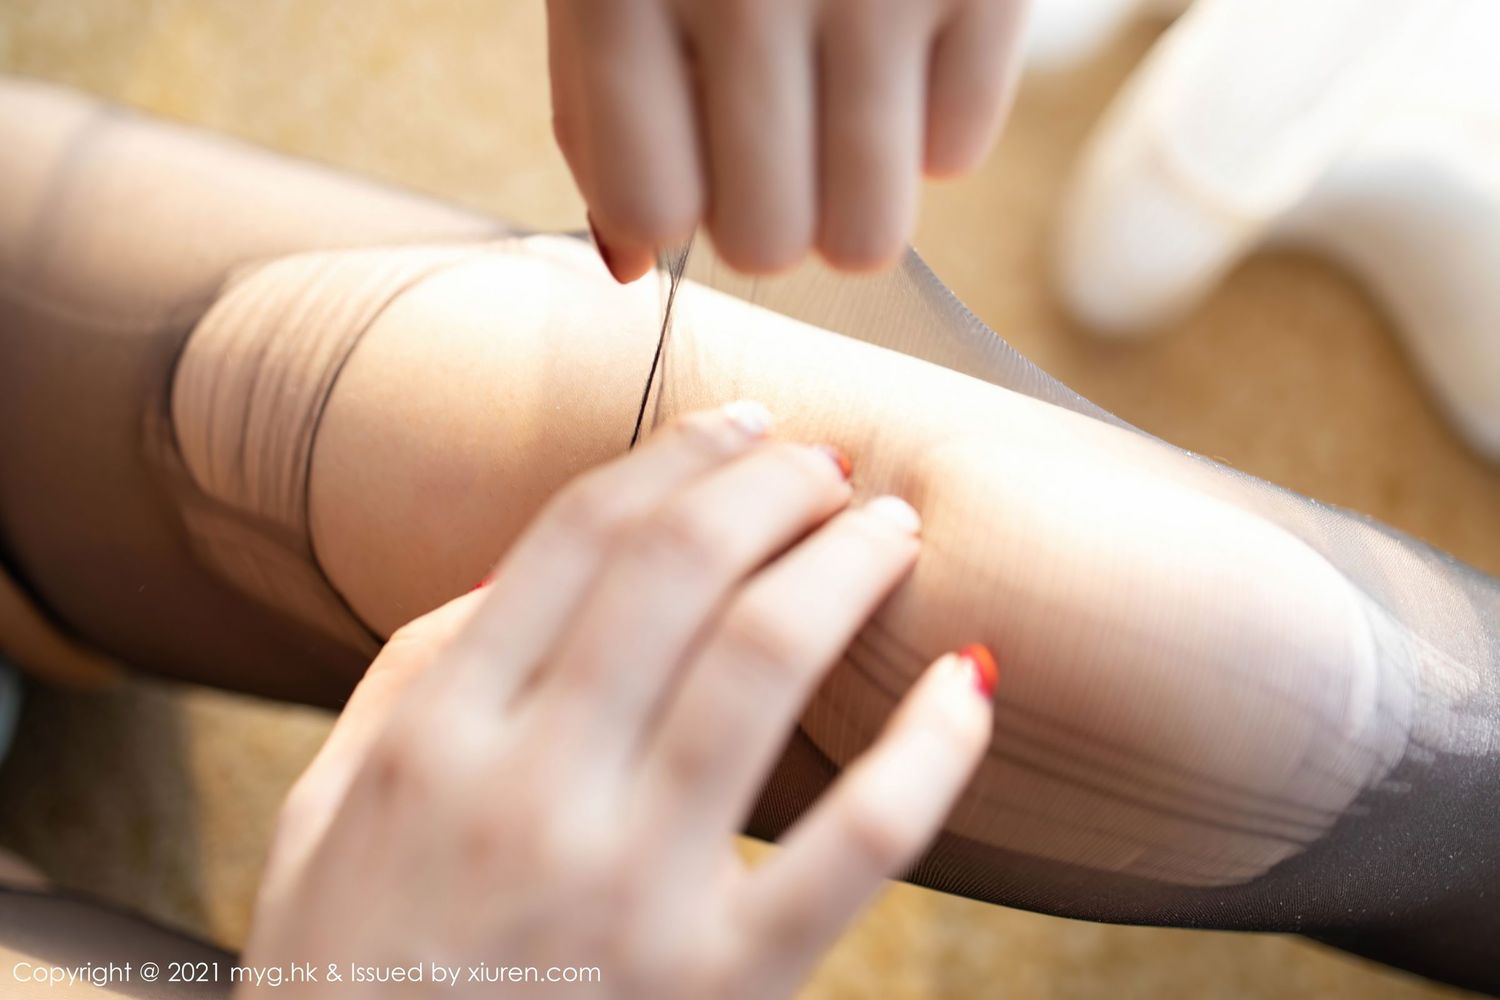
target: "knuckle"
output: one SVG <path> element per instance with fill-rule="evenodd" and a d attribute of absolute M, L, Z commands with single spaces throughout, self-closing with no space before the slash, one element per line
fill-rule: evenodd
<path fill-rule="evenodd" d="M 563 534 L 593 546 L 605 547 L 613 543 L 624 529 L 628 519 L 608 487 L 597 474 L 588 474 L 575 480 L 558 493 L 553 502 L 551 514 L 558 528 Z"/>
<path fill-rule="evenodd" d="M 882 558 L 888 553 L 915 552 L 920 544 L 915 536 L 891 523 L 883 516 L 862 508 L 845 511 L 839 527 L 850 531 L 858 539 L 866 552 Z"/>
<path fill-rule="evenodd" d="M 770 443 L 766 448 L 766 457 L 779 464 L 780 469 L 790 480 L 824 484 L 834 480 L 830 473 L 835 468 L 826 455 L 820 453 L 816 448 L 784 441 Z"/>
<path fill-rule="evenodd" d="M 719 640 L 726 656 L 736 669 L 757 674 L 766 683 L 777 686 L 794 685 L 802 679 L 807 658 L 807 642 L 788 614 L 763 599 L 742 598 L 741 603 L 725 617 L 720 629 Z"/>
<path fill-rule="evenodd" d="M 855 784 L 841 801 L 839 821 L 849 848 L 874 871 L 889 873 L 904 864 L 912 838 L 895 811 L 888 809 L 879 789 L 868 782 Z"/>
<path fill-rule="evenodd" d="M 734 454 L 740 441 L 738 433 L 733 430 L 721 411 L 712 410 L 693 412 L 676 418 L 667 426 L 666 431 L 674 444 L 710 460 L 721 460 Z"/>
<path fill-rule="evenodd" d="M 702 576 L 715 575 L 728 570 L 734 558 L 725 529 L 713 512 L 693 503 L 677 501 L 668 503 L 643 519 L 631 538 L 630 547 L 634 556 L 643 562 L 654 566 L 659 565 L 673 572 L 683 572 Z"/>
<path fill-rule="evenodd" d="M 718 746 L 718 733 L 710 724 L 699 722 L 687 728 L 681 736 L 670 741 L 664 750 L 663 766 L 668 782 L 676 791 L 689 791 L 704 786 L 717 770 L 722 758 Z"/>
<path fill-rule="evenodd" d="M 787 442 L 776 442 L 769 446 L 767 457 L 778 464 L 767 480 L 767 485 L 779 485 L 781 502 L 805 507 L 808 514 L 818 513 L 820 520 L 844 509 L 851 497 L 848 475 L 849 467 L 836 449 L 815 447 Z"/>
<path fill-rule="evenodd" d="M 486 872 L 515 856 L 517 846 L 512 831 L 504 824 L 496 822 L 495 818 L 483 812 L 469 814 L 456 824 L 456 852 L 469 871 Z"/>
<path fill-rule="evenodd" d="M 426 760 L 427 755 L 419 751 L 419 745 L 398 735 L 389 734 L 379 738 L 371 749 L 364 765 L 362 783 L 366 792 L 378 801 L 388 802 L 403 801 L 423 798 L 430 794 L 435 784 L 435 775 Z"/>
<path fill-rule="evenodd" d="M 504 788 L 503 803 L 484 795 L 449 795 L 438 810 L 451 831 L 452 846 L 475 870 L 524 870 L 543 877 L 561 893 L 578 891 L 602 902 L 620 897 L 615 883 L 633 870 L 623 854 L 620 833 L 607 823 L 589 822 L 571 803 L 559 800 L 555 783 L 533 766 L 513 761 L 500 768 L 482 767 L 460 780 L 456 790 Z M 528 817 L 525 823 L 515 822 L 518 815 Z"/>

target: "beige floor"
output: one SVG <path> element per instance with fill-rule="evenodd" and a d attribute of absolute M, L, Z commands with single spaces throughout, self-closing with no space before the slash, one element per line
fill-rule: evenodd
<path fill-rule="evenodd" d="M 1141 30 L 1083 72 L 1027 89 L 1003 146 L 980 176 L 930 191 L 918 243 L 936 269 L 981 316 L 1056 375 L 1153 432 L 1313 495 L 1372 513 L 1494 572 L 1500 572 L 1500 473 L 1477 462 L 1448 434 L 1405 366 L 1399 346 L 1365 296 L 1333 267 L 1284 255 L 1253 260 L 1182 327 L 1146 347 L 1105 347 L 1071 328 L 1048 297 L 1042 273 L 1045 228 L 1062 176 L 1087 126 L 1152 37 Z M 41 76 L 278 148 L 421 188 L 535 227 L 577 227 L 582 212 L 549 137 L 540 3 L 509 0 L 5 0 L 0 3 L 0 70 Z M 40 693 L 30 703 L 17 752 L 0 774 L 0 837 L 65 884 L 85 887 L 231 945 L 244 935 L 256 871 L 278 797 L 318 743 L 327 722 L 315 712 L 144 683 L 101 697 Z M 1449 996 L 1424 984 L 1291 939 L 1100 926 L 1050 919 L 895 885 L 830 958 L 807 993 L 812 997 L 967 996 L 1114 998 L 1345 996 L 1365 999 Z"/>

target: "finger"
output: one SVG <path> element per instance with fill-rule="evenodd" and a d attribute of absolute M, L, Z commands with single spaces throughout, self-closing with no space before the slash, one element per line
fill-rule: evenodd
<path fill-rule="evenodd" d="M 784 5 L 757 3 L 722 4 L 707 21 L 699 39 L 704 65 L 711 68 L 702 81 L 710 185 L 708 223 L 719 253 L 729 265 L 746 272 L 765 273 L 789 267 L 810 250 L 816 228 L 815 201 L 814 107 L 808 96 L 814 92 L 812 23 Z"/>
<path fill-rule="evenodd" d="M 578 50 L 580 5 L 570 0 L 550 0 L 547 4 L 547 66 L 552 84 L 552 135 L 585 202 L 595 189 L 592 152 L 589 146 L 589 133 L 582 120 L 583 85 L 579 78 L 579 68 L 583 63 Z M 589 210 L 588 228 L 594 238 L 594 248 L 612 278 L 622 283 L 636 279 L 651 268 L 652 247 L 642 246 L 619 234 L 607 238 Z"/>
<path fill-rule="evenodd" d="M 570 0 L 550 0 L 548 7 L 548 44 L 554 136 L 579 189 L 587 202 L 595 188 L 592 167 L 594 160 L 589 143 L 591 136 L 582 119 L 582 84 L 578 78 L 582 63 L 578 51 L 580 5 Z M 587 220 L 597 251 L 610 274 L 622 284 L 634 280 L 648 271 L 654 258 L 652 249 L 619 234 L 608 236 L 602 231 L 590 211 Z"/>
<path fill-rule="evenodd" d="M 919 4 L 876 5 L 849 3 L 839 5 L 824 29 L 821 49 L 820 170 L 820 208 L 819 249 L 832 266 L 848 269 L 870 269 L 890 263 L 899 256 L 915 221 L 924 138 L 927 29 L 912 16 Z M 890 25 L 891 18 L 912 23 Z"/>
<path fill-rule="evenodd" d="M 586 132 L 581 128 L 579 105 L 578 59 L 576 49 L 577 30 L 574 23 L 577 6 L 567 0 L 547 0 L 548 58 L 553 135 L 580 191 L 591 190 L 587 169 L 592 159 L 585 152 Z"/>
<path fill-rule="evenodd" d="M 651 245 L 639 241 L 627 235 L 610 235 L 598 224 L 591 210 L 587 218 L 589 229 L 600 258 L 613 278 L 620 284 L 627 284 L 640 278 L 648 272 L 656 259 L 656 252 Z"/>
<path fill-rule="evenodd" d="M 787 443 L 770 443 L 677 492 L 623 538 L 554 659 L 543 715 L 558 730 L 590 732 L 590 760 L 621 764 L 641 746 L 641 731 L 694 640 L 743 578 L 846 504 L 850 493 L 844 469 L 819 448 Z"/>
<path fill-rule="evenodd" d="M 925 153 L 925 172 L 934 177 L 949 177 L 975 169 L 993 146 L 1012 98 L 1021 63 L 1020 42 L 1027 4 L 1024 0 L 969 0 L 941 31 L 933 49 L 929 79 Z"/>
<path fill-rule="evenodd" d="M 593 179 L 594 156 L 590 144 L 591 135 L 582 116 L 583 84 L 579 79 L 579 69 L 583 62 L 579 55 L 580 5 L 570 0 L 550 0 L 548 12 L 549 65 L 552 93 L 554 135 L 580 191 L 587 202 L 597 187 Z M 646 273 L 654 260 L 653 249 L 619 233 L 606 236 L 590 211 L 588 222 L 596 247 L 606 268 L 618 282 L 627 283 Z"/>
<path fill-rule="evenodd" d="M 312 826 L 327 822 L 335 812 L 333 805 L 342 798 L 375 740 L 388 728 L 393 713 L 407 701 L 411 689 L 426 676 L 444 649 L 466 625 L 480 605 L 483 597 L 477 590 L 454 599 L 410 623 L 394 633 L 351 693 L 320 750 L 289 794 L 283 808 L 282 826 L 295 829 L 294 839 L 314 839 Z"/>
<path fill-rule="evenodd" d="M 452 644 L 449 695 L 457 698 L 482 697 L 499 704 L 514 694 L 546 652 L 556 643 L 559 631 L 570 620 L 621 532 L 691 481 L 745 454 L 766 438 L 772 417 L 761 405 L 741 400 L 716 410 L 693 413 L 676 420 L 645 440 L 636 450 L 576 479 L 553 499 L 502 560 L 485 591 L 487 600 Z"/>
<path fill-rule="evenodd" d="M 579 127 L 587 136 L 584 152 L 588 159 L 584 195 L 612 271 L 619 280 L 631 280 L 650 267 L 651 250 L 687 239 L 701 214 L 703 195 L 693 96 L 685 59 L 668 6 L 653 0 L 576 0 L 573 26 L 577 33 L 575 68 L 579 101 Z"/>
<path fill-rule="evenodd" d="M 910 506 L 896 497 L 881 497 L 857 509 L 845 511 L 746 585 L 706 641 L 652 739 L 642 764 L 649 813 L 672 826 L 672 839 L 721 851 L 724 839 L 738 829 L 801 708 L 818 681 L 916 559 L 920 518 Z"/>
<path fill-rule="evenodd" d="M 880 887 L 883 879 L 909 867 L 936 833 L 989 745 L 992 724 L 993 660 L 982 647 L 967 647 L 962 653 L 946 656 L 933 665 L 908 695 L 875 745 L 849 768 L 828 793 L 786 836 L 783 849 L 755 870 L 745 884 L 742 915 L 751 939 L 800 973 L 810 967 Z"/>

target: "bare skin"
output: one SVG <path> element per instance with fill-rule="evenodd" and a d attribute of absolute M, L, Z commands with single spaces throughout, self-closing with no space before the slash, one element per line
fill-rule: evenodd
<path fill-rule="evenodd" d="M 912 566 L 921 519 L 903 500 L 889 496 L 852 504 L 845 466 L 814 446 L 767 438 L 771 415 L 739 402 L 672 421 L 633 452 L 587 473 L 560 491 L 502 560 L 489 584 L 402 628 L 370 668 L 321 754 L 287 800 L 245 959 L 258 967 L 298 961 L 383 968 L 426 958 L 463 968 L 506 959 L 544 969 L 591 963 L 601 977 L 556 986 L 565 996 L 770 998 L 788 995 L 888 874 L 910 863 L 937 829 L 988 743 L 994 664 L 972 648 L 933 663 L 868 752 L 789 833 L 775 859 L 749 869 L 734 853 L 733 838 L 800 705 L 866 617 Z M 292 986 L 294 997 L 337 996 L 349 985 L 326 981 Z M 465 980 L 456 996 L 492 996 L 495 987 Z"/>
<path fill-rule="evenodd" d="M 969 636 L 992 646 L 1012 680 L 1005 704 L 1035 720 L 1065 721 L 1114 747 L 1109 760 L 1137 759 L 1145 793 L 1127 803 L 1087 782 L 1057 780 L 1014 763 L 1013 752 L 1037 753 L 1035 741 L 1003 731 L 952 825 L 1040 856 L 1195 885 L 1234 884 L 1258 875 L 1330 824 L 1362 784 L 1380 777 L 1376 750 L 1403 737 L 1374 713 L 1377 686 L 1368 626 L 1356 596 L 1341 575 L 1291 535 L 1193 485 L 1186 458 L 1145 438 L 939 368 L 792 322 L 705 290 L 685 291 L 666 368 L 665 415 L 749 395 L 777 410 L 787 435 L 830 442 L 852 456 L 857 491 L 907 496 L 925 514 L 927 546 L 916 570 L 850 654 L 868 675 L 839 671 L 803 720 L 815 743 L 841 763 L 878 720 L 928 657 Z M 658 291 L 650 280 L 616 289 L 583 245 L 537 238 L 522 248 L 437 275 L 398 300 L 371 329 L 341 376 L 321 425 L 313 479 L 313 536 L 322 564 L 356 611 L 382 632 L 471 586 L 548 495 L 570 476 L 626 447 L 649 354 Z M 1216 815 L 1273 817 L 1267 837 L 1183 818 L 1206 794 Z M 1102 758 L 1068 763 L 1074 779 L 1105 763 Z"/>
<path fill-rule="evenodd" d="M 299 632 L 283 629 L 300 597 L 332 582 L 360 617 L 383 634 L 473 585 L 562 482 L 624 450 L 651 350 L 658 302 L 650 285 L 615 287 L 585 245 L 534 240 L 485 256 L 473 241 L 501 235 L 493 222 L 164 126 L 90 111 L 88 102 L 20 85 L 4 88 L 8 185 L 3 336 L 7 455 L 36 475 L 4 478 L 7 540 L 40 596 L 80 635 L 119 655 L 211 683 L 341 702 L 369 660 L 317 630 L 349 623 L 344 603 Z M 856 499 L 884 490 L 912 498 L 928 517 L 924 555 L 802 717 L 804 735 L 844 765 L 925 662 L 958 641 L 988 640 L 1003 661 L 998 736 L 949 828 L 1011 853 L 958 856 L 954 872 L 975 880 L 1023 872 L 1049 907 L 1089 909 L 1096 873 L 1140 876 L 1105 899 L 1144 920 L 1188 920 L 1154 890 L 1241 884 L 1319 837 L 1400 750 L 1413 717 L 1425 747 L 1449 738 L 1484 749 L 1486 718 L 1410 711 L 1411 676 L 1389 676 L 1388 664 L 1421 666 L 1419 696 L 1461 698 L 1486 684 L 1488 632 L 1459 588 L 1463 573 L 1392 539 L 1354 537 L 1367 577 L 1385 580 L 1400 622 L 1384 618 L 1316 554 L 1243 504 L 1235 481 L 1149 440 L 1043 403 L 689 289 L 682 299 L 659 417 L 747 395 L 773 404 L 789 437 L 836 443 L 854 459 Z M 155 417 L 189 329 L 239 266 L 342 246 L 318 261 L 337 268 L 359 253 L 387 262 L 396 243 L 456 245 L 463 261 L 408 286 L 367 330 L 334 388 L 323 421 L 304 424 L 312 450 L 311 531 L 319 566 L 295 550 L 258 581 L 280 602 L 275 616 L 183 541 L 182 512 L 141 443 L 143 431 L 171 457 Z M 372 304 L 346 287 L 297 284 L 238 304 L 284 303 L 305 328 L 265 323 L 263 345 L 293 346 L 246 370 L 233 349 L 210 359 L 273 391 L 312 384 L 327 371 L 297 354 L 319 333 L 365 329 L 338 308 Z M 1280 903 L 1312 887 L 1291 870 L 1224 895 L 1253 904 L 1225 921 L 1262 920 Z M 301 545 L 306 525 L 293 518 L 272 543 Z M 974 893 L 1008 902 L 1014 884 L 979 884 Z M 1412 635 L 1451 636 L 1441 654 Z M 1333 516 L 1308 526 L 1344 530 L 1358 525 Z M 1316 903 L 1337 907 L 1345 878 Z M 1040 862 L 1060 859 L 1080 866 L 1060 874 Z M 1397 955 L 1420 948 L 1402 929 Z M 1441 946 L 1441 924 L 1422 940 Z"/>
<path fill-rule="evenodd" d="M 774 4 L 736 0 L 554 0 L 547 5 L 554 130 L 589 209 L 602 257 L 619 280 L 634 280 L 651 267 L 654 248 L 674 244 L 703 222 L 725 257 L 743 271 L 761 273 L 787 268 L 813 249 L 840 268 L 869 268 L 896 261 L 914 224 L 921 176 L 952 176 L 975 168 L 993 144 L 1014 88 L 1026 5 L 1025 0 L 783 0 Z"/>

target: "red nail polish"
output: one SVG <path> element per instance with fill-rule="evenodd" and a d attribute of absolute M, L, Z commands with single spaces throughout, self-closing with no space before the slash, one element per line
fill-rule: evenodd
<path fill-rule="evenodd" d="M 842 478 L 846 481 L 850 480 L 852 473 L 852 464 L 848 457 L 835 447 L 828 445 L 817 445 L 818 450 L 822 451 L 836 466 Z"/>
<path fill-rule="evenodd" d="M 492 583 L 494 579 L 494 573 L 492 572 L 481 580 L 473 587 L 471 589 L 470 593 L 483 589 Z"/>
<path fill-rule="evenodd" d="M 987 699 L 992 699 L 998 682 L 998 668 L 992 653 L 982 644 L 975 643 L 964 646 L 956 655 L 970 668 L 977 691 Z"/>
<path fill-rule="evenodd" d="M 590 212 L 587 216 L 588 225 L 594 242 L 604 264 L 616 281 L 621 283 L 621 279 L 617 271 L 609 248 L 600 235 L 599 230 Z"/>

